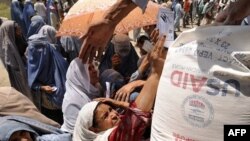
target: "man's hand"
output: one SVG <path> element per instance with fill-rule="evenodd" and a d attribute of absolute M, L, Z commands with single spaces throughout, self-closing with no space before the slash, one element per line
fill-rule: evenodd
<path fill-rule="evenodd" d="M 231 2 L 227 8 L 223 11 L 218 14 L 215 20 L 216 22 L 225 24 L 226 25 L 231 25 L 240 24 L 243 19 L 249 15 L 250 15 L 250 5 L 249 0 L 239 0 L 236 2 Z"/>
<path fill-rule="evenodd" d="M 111 38 L 115 29 L 115 26 L 107 21 L 108 20 L 103 20 L 91 25 L 90 25 L 87 31 L 83 35 L 81 38 L 83 41 L 79 55 L 79 58 L 83 60 L 82 61 L 83 63 L 87 63 L 87 61 L 92 62 L 95 57 L 97 57 L 97 59 L 100 59 L 106 47 L 108 42 Z"/>

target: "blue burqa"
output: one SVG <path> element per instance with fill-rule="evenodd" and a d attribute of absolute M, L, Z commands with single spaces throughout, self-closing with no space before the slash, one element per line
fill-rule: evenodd
<path fill-rule="evenodd" d="M 36 13 L 34 9 L 34 7 L 30 0 L 26 0 L 24 5 L 23 14 L 25 25 L 26 27 L 26 32 L 25 33 L 29 32 L 27 30 L 28 30 L 31 23 L 31 19 L 33 15 L 34 16 Z"/>
<path fill-rule="evenodd" d="M 11 19 L 17 23 L 18 23 L 18 24 L 21 28 L 22 29 L 25 36 L 26 36 L 27 32 L 27 31 L 23 15 L 23 7 L 21 3 L 17 0 L 12 0 L 11 7 Z"/>
<path fill-rule="evenodd" d="M 44 26 L 46 24 L 42 17 L 38 15 L 35 16 L 31 18 L 31 23 L 28 30 L 27 37 L 28 38 L 33 35 L 38 33 L 42 26 Z"/>
<path fill-rule="evenodd" d="M 53 103 L 57 105 L 59 107 L 61 107 L 64 96 L 65 91 L 66 71 L 67 73 L 68 64 L 66 61 L 59 52 L 55 49 L 54 45 L 49 43 L 44 35 L 39 34 L 35 34 L 29 38 L 28 55 L 28 81 L 29 85 L 33 90 L 37 90 L 37 91 L 39 95 L 39 91 L 38 88 L 42 85 L 56 86 L 57 90 L 52 94 L 46 94 L 47 98 Z"/>

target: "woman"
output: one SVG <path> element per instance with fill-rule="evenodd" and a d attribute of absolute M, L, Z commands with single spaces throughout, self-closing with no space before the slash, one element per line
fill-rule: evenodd
<path fill-rule="evenodd" d="M 20 28 L 14 21 L 4 21 L 1 26 L 0 29 L 0 57 L 5 67 L 8 72 L 11 85 L 13 87 L 22 93 L 26 96 L 31 100 L 33 100 L 28 84 L 25 66 L 26 61 L 24 61 L 24 53 L 26 49 L 27 45 L 26 41 L 25 41 Z"/>
<path fill-rule="evenodd" d="M 52 26 L 56 29 L 60 28 L 59 27 L 59 23 L 60 19 L 57 6 L 58 3 L 57 0 L 48 0 L 46 6 L 47 10 L 48 24 Z"/>
<path fill-rule="evenodd" d="M 136 141 L 140 140 L 145 129 L 151 116 L 150 112 L 153 106 L 156 93 L 164 62 L 165 55 L 163 52 L 163 45 L 166 37 L 161 37 L 155 46 L 150 56 L 150 59 L 152 63 L 152 72 L 151 74 L 139 95 L 136 99 L 135 102 L 129 105 L 125 103 L 118 103 L 111 100 L 103 100 L 100 102 L 94 101 L 87 104 L 82 108 L 77 119 L 76 125 L 74 130 L 73 141 L 132 141 Z M 123 107 L 127 109 L 125 115 L 122 117 L 113 109 L 108 105 L 104 102 L 110 102 L 114 105 Z"/>
<path fill-rule="evenodd" d="M 24 21 L 25 21 L 26 30 L 28 30 L 31 23 L 31 19 L 36 13 L 34 9 L 33 2 L 32 4 L 31 0 L 25 0 L 25 2 L 23 12 Z M 29 31 L 24 32 L 26 33 Z"/>
<path fill-rule="evenodd" d="M 51 44 L 51 42 L 54 42 L 55 37 L 50 34 L 50 30 L 45 25 L 40 29 L 39 33 L 34 35 L 29 38 L 28 55 L 28 80 L 30 88 L 34 91 L 34 95 L 36 98 L 36 102 L 42 113 L 61 124 L 63 121 L 61 109 L 63 99 L 65 91 L 66 71 L 67 73 L 68 64 L 62 56 L 56 49 L 54 44 Z M 47 40 L 50 39 L 50 41 Z"/>
<path fill-rule="evenodd" d="M 100 88 L 98 75 L 96 70 L 93 64 L 83 64 L 79 58 L 75 58 L 71 63 L 67 72 L 66 91 L 63 101 L 62 110 L 63 112 L 64 122 L 62 126 L 62 130 L 67 131 L 65 132 L 73 133 L 73 131 L 78 113 L 83 106 L 94 99 L 102 96 Z"/>
<path fill-rule="evenodd" d="M 22 32 L 24 33 L 25 36 L 27 33 L 27 31 L 23 15 L 23 9 L 24 7 L 21 0 L 12 0 L 11 7 L 11 19 L 14 21 L 18 23 L 18 25 L 22 28 Z"/>
<path fill-rule="evenodd" d="M 127 81 L 125 82 L 128 82 L 129 78 L 133 72 L 135 72 L 137 69 L 137 62 L 139 58 L 134 48 L 130 42 L 130 40 L 128 36 L 124 34 L 118 34 L 113 37 L 113 38 L 106 51 L 105 50 L 105 54 L 100 62 L 100 66 L 99 67 L 100 73 L 107 69 L 113 69 L 120 73 Z"/>

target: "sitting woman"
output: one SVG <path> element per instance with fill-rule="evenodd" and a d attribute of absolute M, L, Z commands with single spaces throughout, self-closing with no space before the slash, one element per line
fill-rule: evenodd
<path fill-rule="evenodd" d="M 155 46 L 153 50 L 150 55 L 150 60 L 152 63 L 152 71 L 143 88 L 139 95 L 134 102 L 129 105 L 126 103 L 121 102 L 117 103 L 112 100 L 108 100 L 94 101 L 87 104 L 83 107 L 79 113 L 74 131 L 73 140 L 76 141 L 113 141 L 140 141 L 151 116 L 150 112 L 153 107 L 159 81 L 164 63 L 165 55 L 163 45 L 166 37 L 161 37 Z M 113 106 L 119 106 L 127 109 L 124 115 L 121 117 L 109 104 Z"/>
<path fill-rule="evenodd" d="M 131 74 L 137 70 L 137 62 L 139 58 L 134 48 L 130 42 L 130 40 L 128 36 L 124 34 L 117 34 L 112 38 L 111 42 L 105 52 L 105 54 L 100 62 L 99 71 L 100 69 L 100 74 L 104 71 L 108 69 L 113 69 L 120 73 L 124 78 L 126 78 L 125 79 L 127 83 L 129 79 L 131 75 Z"/>
<path fill-rule="evenodd" d="M 49 27 L 45 25 L 40 29 L 39 33 L 34 35 L 29 38 L 28 55 L 28 83 L 30 87 L 33 91 L 36 102 L 42 113 L 61 124 L 63 123 L 63 118 L 61 108 L 64 95 L 65 91 L 66 71 L 67 73 L 68 64 L 61 54 L 57 51 L 54 44 L 50 44 L 55 40 L 54 34 L 49 34 L 51 28 L 46 28 Z M 50 37 L 51 41 L 47 38 Z M 48 34 L 43 34 L 47 32 Z"/>
<path fill-rule="evenodd" d="M 66 84 L 65 82 L 66 88 L 66 92 L 64 96 L 62 108 L 64 120 L 64 122 L 61 129 L 65 131 L 73 134 L 73 131 L 78 113 L 83 106 L 94 99 L 103 96 L 101 90 L 99 82 L 99 80 L 97 72 L 93 64 L 83 64 L 79 58 L 75 58 L 71 63 L 68 69 L 66 77 L 67 79 Z"/>

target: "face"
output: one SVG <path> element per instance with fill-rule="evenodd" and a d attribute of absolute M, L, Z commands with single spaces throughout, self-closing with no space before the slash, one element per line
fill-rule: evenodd
<path fill-rule="evenodd" d="M 99 77 L 98 79 L 97 71 L 94 66 L 93 64 L 89 64 L 88 70 L 89 72 L 90 78 L 90 82 L 93 86 L 94 85 L 99 82 Z"/>
<path fill-rule="evenodd" d="M 129 43 L 125 45 L 122 45 L 114 44 L 115 53 L 122 57 L 126 57 L 128 54 L 129 56 L 129 54 L 131 47 L 130 48 L 130 43 Z"/>
<path fill-rule="evenodd" d="M 111 107 L 109 105 L 101 103 L 100 106 L 99 104 L 95 111 L 95 124 L 96 124 L 93 130 L 95 132 L 101 132 L 109 129 L 117 125 L 120 121 L 121 120 L 118 113 Z"/>
<path fill-rule="evenodd" d="M 33 141 L 33 140 L 30 133 L 26 131 L 16 131 L 18 132 L 14 132 L 11 136 L 9 140 L 10 141 Z"/>

